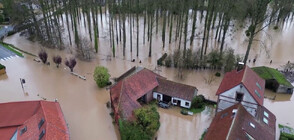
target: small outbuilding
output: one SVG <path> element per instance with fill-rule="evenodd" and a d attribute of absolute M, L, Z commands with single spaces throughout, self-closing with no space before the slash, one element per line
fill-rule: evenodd
<path fill-rule="evenodd" d="M 281 93 L 287 93 L 292 94 L 293 92 L 293 85 L 286 79 L 284 75 L 277 70 L 269 67 L 262 66 L 260 67 L 256 67 L 252 68 L 258 75 L 266 81 L 265 87 L 274 91 L 274 92 Z"/>

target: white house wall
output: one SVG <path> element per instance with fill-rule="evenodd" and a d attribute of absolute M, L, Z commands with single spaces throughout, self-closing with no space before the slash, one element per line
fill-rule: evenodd
<path fill-rule="evenodd" d="M 218 112 L 227 108 L 233 105 L 238 103 L 238 101 L 236 101 L 236 92 L 244 93 L 242 103 L 247 110 L 247 111 L 253 115 L 255 115 L 257 107 L 257 103 L 255 100 L 245 87 L 241 84 L 238 85 L 220 94 L 219 97 L 218 109 L 217 110 Z M 241 87 L 240 85 L 242 85 L 242 89 Z M 258 88 L 257 85 L 256 88 Z"/>
<path fill-rule="evenodd" d="M 191 106 L 191 101 L 184 100 L 179 98 L 173 97 L 172 98 L 172 104 L 174 105 L 178 105 L 174 103 L 173 102 L 174 98 L 176 100 L 180 100 L 181 102 L 180 106 L 186 108 L 190 108 Z M 188 104 L 190 105 L 186 106 L 186 102 L 190 103 Z"/>
<path fill-rule="evenodd" d="M 171 102 L 173 105 L 178 105 L 175 103 L 173 103 L 174 98 L 176 100 L 180 100 L 181 102 L 180 106 L 186 108 L 190 108 L 191 106 L 191 101 L 186 100 L 174 97 L 172 97 Z M 153 92 L 153 98 L 157 100 L 158 99 L 157 96 L 160 95 L 160 101 L 164 100 L 163 99 L 163 94 L 157 92 Z M 189 103 L 190 104 L 186 106 L 186 102 L 187 102 Z"/>
<path fill-rule="evenodd" d="M 157 100 L 158 99 L 157 96 L 160 95 L 160 101 L 164 100 L 163 99 L 163 95 L 162 94 L 157 92 L 153 92 L 153 98 Z"/>

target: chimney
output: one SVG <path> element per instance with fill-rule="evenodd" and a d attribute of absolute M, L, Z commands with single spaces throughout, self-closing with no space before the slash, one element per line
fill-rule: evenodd
<path fill-rule="evenodd" d="M 238 62 L 237 67 L 237 71 L 239 71 L 243 69 L 244 67 L 244 63 L 242 62 Z"/>

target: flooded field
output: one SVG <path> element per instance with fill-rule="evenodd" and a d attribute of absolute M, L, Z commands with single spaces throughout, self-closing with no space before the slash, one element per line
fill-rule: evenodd
<path fill-rule="evenodd" d="M 98 54 L 89 62 L 77 60 L 77 65 L 74 70 L 75 72 L 85 76 L 88 79 L 85 81 L 71 75 L 63 63 L 59 69 L 53 63 L 49 66 L 33 61 L 34 58 L 26 55 L 25 58 L 15 58 L 5 61 L 0 62 L 6 66 L 7 75 L 0 75 L 0 102 L 18 101 L 27 100 L 37 100 L 45 98 L 51 101 L 58 98 L 70 131 L 71 139 L 76 140 L 86 139 L 89 140 L 104 139 L 111 140 L 119 139 L 118 129 L 113 124 L 112 119 L 109 114 L 110 110 L 105 106 L 109 99 L 109 92 L 105 89 L 99 89 L 93 79 L 93 73 L 95 66 L 101 65 L 108 68 L 112 78 L 117 77 L 133 66 L 142 66 L 152 70 L 159 69 L 155 71 L 170 80 L 196 86 L 199 94 L 203 94 L 207 98 L 213 100 L 217 99 L 215 94 L 223 75 L 218 78 L 213 76 L 216 71 L 202 70 L 184 70 L 184 78 L 181 79 L 177 76 L 178 70 L 174 68 L 156 68 L 156 60 L 165 52 L 171 53 L 177 43 L 176 41 L 162 49 L 161 39 L 154 34 L 152 58 L 148 58 L 148 43 L 143 44 L 143 40 L 140 40 L 139 57 L 137 58 L 135 49 L 131 53 L 127 43 L 126 53 L 126 57 L 122 57 L 122 44 L 118 44 L 116 49 L 117 57 L 109 61 L 106 56 L 112 56 L 112 54 L 107 33 L 107 21 L 104 17 L 102 23 L 99 28 L 104 29 L 100 33 Z M 157 134 L 158 139 L 199 139 L 202 133 L 209 125 L 214 115 L 214 109 L 208 108 L 201 113 L 193 116 L 184 116 L 180 114 L 180 108 L 173 108 L 169 110 L 159 109 L 161 126 Z M 260 34 L 259 38 L 265 40 L 266 48 L 261 46 L 260 43 L 255 43 L 251 51 L 249 59 L 257 58 L 256 64 L 249 63 L 248 66 L 257 66 L 264 65 L 279 68 L 289 60 L 293 60 L 294 42 L 294 30 L 293 25 L 288 25 L 276 31 L 269 30 L 270 38 Z M 294 127 L 294 113 L 288 110 L 294 106 L 294 98 L 290 95 L 273 93 L 267 90 L 264 105 L 276 115 L 277 119 L 277 123 L 285 124 Z M 48 60 L 52 63 L 52 56 L 59 54 L 63 59 L 75 56 L 75 47 L 69 47 L 64 50 L 50 49 L 43 48 L 40 44 L 29 41 L 18 34 L 3 39 L 5 42 L 12 44 L 26 51 L 36 54 L 42 49 L 45 49 L 49 55 Z M 244 54 L 247 45 L 246 38 L 243 31 L 239 30 L 239 36 L 231 36 L 226 39 L 226 47 L 233 47 L 237 53 Z M 26 82 L 24 90 L 28 95 L 23 92 L 20 83 L 19 78 L 25 78 Z M 199 49 L 201 40 L 194 41 L 194 50 Z M 274 62 L 270 65 L 269 63 L 270 59 Z M 130 62 L 133 58 L 137 62 Z M 276 100 L 269 100 L 275 96 Z M 87 30 L 80 34 L 86 34 Z M 212 43 L 210 49 L 214 48 Z M 140 59 L 143 63 L 138 63 Z M 82 23 L 80 26 L 84 28 Z M 142 32 L 140 27 L 140 34 Z"/>

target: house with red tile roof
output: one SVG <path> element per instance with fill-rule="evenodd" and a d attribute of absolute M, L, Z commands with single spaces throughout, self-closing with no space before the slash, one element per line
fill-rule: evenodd
<path fill-rule="evenodd" d="M 69 140 L 69 133 L 68 128 L 63 115 L 62 111 L 58 102 L 42 101 L 25 101 L 21 102 L 16 102 L 0 103 L 0 139 L 3 140 L 38 140 Z"/>
<path fill-rule="evenodd" d="M 136 67 L 133 71 L 127 71 L 127 73 L 123 74 L 123 78 L 118 78 L 120 79 L 115 85 L 110 88 L 110 92 L 111 106 L 115 117 L 116 123 L 120 117 L 127 120 L 134 120 L 133 111 L 136 109 L 140 108 L 141 106 L 140 102 L 147 103 L 154 99 L 160 101 L 169 102 L 174 105 L 178 105 L 186 108 L 190 108 L 193 97 L 195 97 L 198 91 L 196 87 L 170 81 L 148 69 L 140 67 Z"/>
<path fill-rule="evenodd" d="M 274 114 L 269 111 L 269 110 L 262 106 L 258 106 L 257 113 L 256 111 L 256 116 L 252 116 L 247 110 L 242 103 L 238 103 L 234 105 L 229 107 L 228 108 L 217 113 L 205 135 L 204 140 L 216 140 L 214 139 L 223 140 L 275 140 L 276 126 L 276 118 Z"/>
<path fill-rule="evenodd" d="M 256 74 L 252 69 L 247 66 L 246 66 L 242 69 L 238 70 L 234 70 L 226 73 L 216 93 L 217 97 L 218 95 L 217 107 L 216 111 L 219 112 L 228 108 L 236 104 L 241 103 L 252 116 L 255 116 L 258 107 L 263 105 L 265 85 L 265 81 Z"/>

